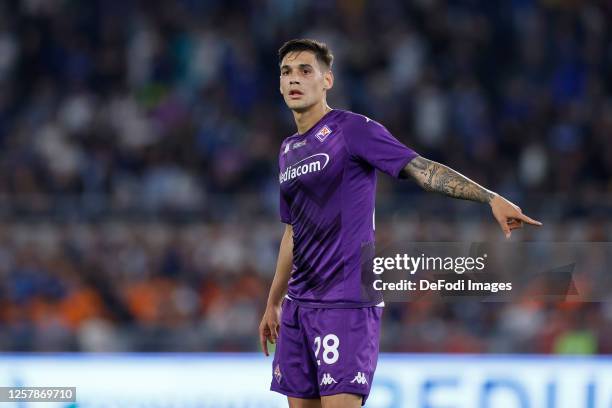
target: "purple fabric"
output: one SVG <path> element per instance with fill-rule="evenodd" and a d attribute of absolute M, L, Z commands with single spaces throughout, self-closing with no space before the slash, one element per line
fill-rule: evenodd
<path fill-rule="evenodd" d="M 382 125 L 361 115 L 341 110 L 331 110 L 305 134 L 296 134 L 288 138 L 282 143 L 279 156 L 280 212 L 281 222 L 292 224 L 294 237 L 293 268 L 288 290 L 288 295 L 299 303 L 320 307 L 354 307 L 374 305 L 381 301 L 380 293 L 372 294 L 361 280 L 363 255 L 371 254 L 374 247 L 374 210 L 376 186 L 376 169 L 394 177 L 418 154 L 394 138 Z"/>
<path fill-rule="evenodd" d="M 349 393 L 362 395 L 364 405 L 370 391 L 373 377 L 376 368 L 379 348 L 380 327 L 383 307 L 346 308 L 313 308 L 301 306 L 293 301 L 285 300 L 282 308 L 280 329 L 272 366 L 272 377 L 271 390 L 293 397 L 302 398 L 317 398 L 321 396 Z"/>

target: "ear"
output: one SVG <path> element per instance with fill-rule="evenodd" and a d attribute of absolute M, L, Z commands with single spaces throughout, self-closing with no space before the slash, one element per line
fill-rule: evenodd
<path fill-rule="evenodd" d="M 333 88 L 334 80 L 334 76 L 332 71 L 331 68 L 325 72 L 324 77 L 324 88 L 325 90 L 329 90 Z"/>

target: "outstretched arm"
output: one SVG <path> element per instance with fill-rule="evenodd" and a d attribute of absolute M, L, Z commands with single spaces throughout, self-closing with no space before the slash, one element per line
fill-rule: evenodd
<path fill-rule="evenodd" d="M 490 204 L 494 215 L 500 226 L 508 239 L 513 229 L 522 228 L 524 222 L 541 227 L 542 223 L 524 215 L 519 207 L 497 194 L 483 187 L 449 167 L 431 160 L 418 156 L 409 162 L 399 175 L 404 178 L 412 177 L 423 189 L 441 193 L 451 197 Z"/>
<path fill-rule="evenodd" d="M 488 203 L 497 195 L 450 168 L 442 164 L 418 156 L 409 162 L 407 166 L 403 169 L 402 177 L 411 176 L 425 191 L 432 191 L 441 193 L 451 197 L 484 203 Z"/>

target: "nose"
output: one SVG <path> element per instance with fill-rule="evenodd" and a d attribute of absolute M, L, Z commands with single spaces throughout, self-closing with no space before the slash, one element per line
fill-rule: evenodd
<path fill-rule="evenodd" d="M 291 80 L 289 84 L 292 85 L 297 84 L 295 85 L 299 85 L 299 81 L 295 80 Z"/>

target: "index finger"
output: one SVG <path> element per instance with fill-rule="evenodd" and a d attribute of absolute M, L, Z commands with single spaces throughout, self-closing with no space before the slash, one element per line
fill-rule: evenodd
<path fill-rule="evenodd" d="M 266 356 L 269 356 L 267 341 L 267 340 L 266 336 L 262 333 L 260 333 L 260 342 L 263 351 Z"/>
<path fill-rule="evenodd" d="M 524 221 L 529 224 L 538 226 L 542 226 L 543 224 L 539 221 L 533 219 L 529 217 L 524 214 L 520 214 L 520 215 L 518 218 Z"/>

